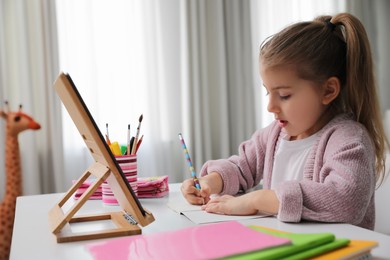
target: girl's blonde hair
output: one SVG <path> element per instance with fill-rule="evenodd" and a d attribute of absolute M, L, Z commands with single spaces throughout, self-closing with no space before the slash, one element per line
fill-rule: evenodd
<path fill-rule="evenodd" d="M 291 25 L 280 32 L 265 40 L 261 47 L 260 54 L 261 63 L 267 66 L 293 65 L 297 69 L 298 77 L 315 82 L 321 83 L 330 77 L 335 76 L 340 80 L 341 88 L 340 94 L 332 104 L 331 109 L 335 114 L 344 113 L 351 113 L 355 120 L 365 126 L 375 146 L 376 164 L 376 176 L 378 187 L 382 182 L 385 176 L 386 147 L 389 147 L 389 142 L 385 134 L 378 97 L 370 45 L 364 26 L 355 16 L 347 13 L 341 13 L 334 16 L 321 16 L 309 22 L 302 22 Z"/>

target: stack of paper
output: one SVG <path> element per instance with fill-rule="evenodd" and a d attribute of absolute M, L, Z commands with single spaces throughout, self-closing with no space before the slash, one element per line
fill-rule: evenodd
<path fill-rule="evenodd" d="M 171 260 L 178 259 L 217 259 L 221 258 L 228 259 L 333 259 L 363 259 L 369 255 L 372 248 L 378 245 L 376 241 L 361 241 L 336 238 L 332 233 L 305 234 L 289 233 L 257 226 L 245 226 L 236 221 L 228 221 L 228 222 L 200 225 L 173 231 L 133 236 L 105 241 L 86 245 L 86 251 L 90 253 L 93 259 L 167 259 Z"/>
<path fill-rule="evenodd" d="M 213 259 L 271 248 L 289 244 L 291 243 L 289 239 L 279 237 L 256 231 L 245 226 L 235 221 L 195 226 L 175 231 L 164 232 L 147 235 L 138 235 L 117 239 L 110 240 L 86 246 L 87 251 L 96 259 L 160 259 L 179 260 Z"/>

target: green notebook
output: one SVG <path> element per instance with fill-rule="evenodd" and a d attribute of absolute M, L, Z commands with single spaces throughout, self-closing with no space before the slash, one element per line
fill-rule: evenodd
<path fill-rule="evenodd" d="M 321 255 L 332 251 L 348 245 L 350 241 L 349 239 L 335 239 L 335 240 L 329 243 L 324 244 L 317 247 L 306 250 L 302 252 L 297 253 L 287 257 L 282 258 L 285 260 L 295 260 L 307 259 Z"/>
<path fill-rule="evenodd" d="M 331 233 L 302 234 L 296 233 L 286 233 L 274 230 L 271 230 L 257 226 L 248 226 L 257 231 L 281 237 L 291 239 L 292 245 L 281 246 L 239 255 L 228 257 L 223 259 L 282 259 L 304 259 L 320 255 L 324 253 L 328 252 L 347 245 L 350 241 L 347 239 L 335 239 L 335 236 Z"/>

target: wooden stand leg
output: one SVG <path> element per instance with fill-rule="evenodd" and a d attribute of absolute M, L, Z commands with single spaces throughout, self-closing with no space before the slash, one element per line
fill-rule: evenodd
<path fill-rule="evenodd" d="M 94 163 L 80 178 L 71 188 L 57 204 L 53 207 L 49 213 L 49 221 L 51 225 L 52 231 L 57 237 L 57 242 L 67 242 L 111 237 L 140 234 L 141 230 L 136 223 L 131 223 L 127 220 L 124 212 L 119 212 L 105 213 L 93 215 L 78 216 L 74 216 L 78 211 L 95 191 L 104 181 L 110 173 L 110 169 L 99 163 Z M 99 221 L 103 220 L 111 220 L 117 227 L 99 231 L 74 233 L 71 228 L 71 223 L 83 222 Z M 65 215 L 62 208 L 72 195 L 83 183 L 91 175 L 95 176 L 96 180 L 84 193 Z"/>
<path fill-rule="evenodd" d="M 93 239 L 108 238 L 120 236 L 132 235 L 141 234 L 141 229 L 137 225 L 131 224 L 125 220 L 122 212 L 112 212 L 110 213 L 104 213 L 96 215 L 88 215 L 77 217 L 71 218 L 70 224 L 74 223 L 87 222 L 107 220 L 111 220 L 116 226 L 116 228 L 102 230 L 102 231 L 85 232 L 75 233 L 71 231 L 71 225 L 68 225 L 58 233 L 56 235 L 58 243 L 69 242 L 87 240 Z"/>

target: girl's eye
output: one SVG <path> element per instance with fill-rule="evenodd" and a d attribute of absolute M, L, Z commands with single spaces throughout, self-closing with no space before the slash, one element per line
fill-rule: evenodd
<path fill-rule="evenodd" d="M 286 95 L 284 96 L 280 96 L 280 99 L 283 100 L 288 100 L 289 99 L 291 95 Z"/>

